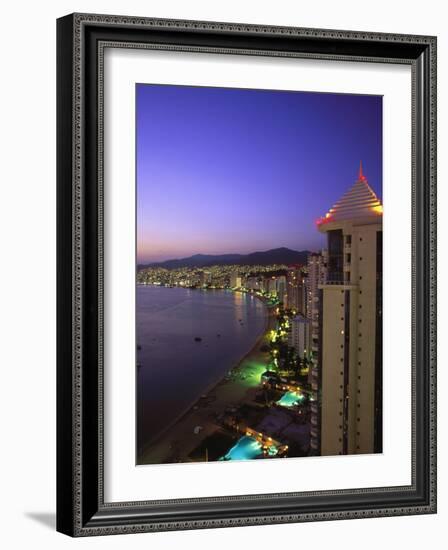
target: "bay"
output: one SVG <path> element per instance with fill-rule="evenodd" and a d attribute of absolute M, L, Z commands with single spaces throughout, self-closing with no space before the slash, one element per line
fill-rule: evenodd
<path fill-rule="evenodd" d="M 267 309 L 259 299 L 251 295 L 227 290 L 204 290 L 138 285 L 136 293 L 137 373 L 137 435 L 139 449 L 159 435 L 187 410 L 199 397 L 228 373 L 254 345 L 266 327 Z"/>

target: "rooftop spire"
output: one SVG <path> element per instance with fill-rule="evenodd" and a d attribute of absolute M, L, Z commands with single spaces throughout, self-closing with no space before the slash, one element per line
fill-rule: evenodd
<path fill-rule="evenodd" d="M 370 218 L 377 218 L 382 215 L 383 209 L 381 202 L 369 185 L 366 177 L 363 173 L 361 160 L 360 164 L 358 178 L 352 187 L 340 198 L 324 216 L 318 219 L 316 223 L 320 229 L 325 231 L 326 224 L 334 222 Z"/>
<path fill-rule="evenodd" d="M 359 173 L 358 180 L 361 181 L 365 181 L 366 179 L 367 178 L 363 175 L 362 164 L 362 160 L 360 160 Z"/>

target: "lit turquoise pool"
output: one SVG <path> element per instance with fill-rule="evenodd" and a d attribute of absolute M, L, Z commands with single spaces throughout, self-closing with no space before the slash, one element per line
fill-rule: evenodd
<path fill-rule="evenodd" d="M 221 457 L 220 461 L 221 460 L 247 460 L 254 459 L 259 456 L 263 455 L 262 446 L 256 439 L 249 436 L 242 436 L 237 442 L 228 452 L 225 456 Z"/>
<path fill-rule="evenodd" d="M 281 398 L 281 399 L 277 401 L 277 404 L 286 407 L 292 407 L 295 405 L 300 403 L 304 398 L 303 394 L 293 391 L 287 391 Z"/>

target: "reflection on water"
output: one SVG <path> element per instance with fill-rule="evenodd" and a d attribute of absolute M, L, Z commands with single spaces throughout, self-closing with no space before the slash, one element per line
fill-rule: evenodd
<path fill-rule="evenodd" d="M 237 292 L 233 292 L 234 307 L 235 317 L 236 320 L 241 320 L 243 316 L 243 300 L 244 298 L 247 302 L 247 296 L 248 295 Z"/>
<path fill-rule="evenodd" d="M 137 402 L 137 431 L 139 448 L 169 425 L 212 385 L 221 379 L 251 348 L 265 327 L 266 309 L 260 300 L 246 294 L 220 290 L 198 290 L 149 286 L 137 286 L 137 293 Z"/>

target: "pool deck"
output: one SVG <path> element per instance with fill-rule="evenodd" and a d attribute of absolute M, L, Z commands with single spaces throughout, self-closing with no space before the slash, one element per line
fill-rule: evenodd
<path fill-rule="evenodd" d="M 253 401 L 255 395 L 260 388 L 260 376 L 267 368 L 269 360 L 269 352 L 261 352 L 260 348 L 269 342 L 268 336 L 271 329 L 275 327 L 276 321 L 274 308 L 268 309 L 266 330 L 253 347 L 230 372 L 230 374 L 224 378 L 208 391 L 206 399 L 199 400 L 171 427 L 152 443 L 144 449 L 139 464 L 160 464 L 178 462 L 190 462 L 189 455 L 205 438 L 221 428 L 215 421 L 216 417 L 229 408 L 238 406 L 246 401 Z M 204 427 L 198 434 L 193 433 L 196 426 Z"/>

